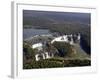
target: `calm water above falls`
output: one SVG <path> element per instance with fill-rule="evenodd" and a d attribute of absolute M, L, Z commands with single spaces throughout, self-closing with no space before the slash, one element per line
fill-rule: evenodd
<path fill-rule="evenodd" d="M 23 29 L 23 39 L 26 39 L 36 35 L 47 34 L 49 34 L 51 32 L 47 29 Z"/>

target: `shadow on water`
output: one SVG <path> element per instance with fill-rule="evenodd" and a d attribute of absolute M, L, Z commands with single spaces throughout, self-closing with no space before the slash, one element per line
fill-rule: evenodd
<path fill-rule="evenodd" d="M 91 55 L 91 44 L 88 43 L 88 40 L 86 40 L 84 35 L 81 35 L 80 45 L 81 47 L 87 54 Z"/>

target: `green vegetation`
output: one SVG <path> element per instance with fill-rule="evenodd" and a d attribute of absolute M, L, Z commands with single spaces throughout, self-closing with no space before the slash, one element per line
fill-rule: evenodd
<path fill-rule="evenodd" d="M 54 42 L 53 45 L 56 49 L 57 47 L 57 49 L 59 53 L 58 55 L 62 57 L 69 56 L 73 53 L 72 49 L 72 45 L 68 44 L 70 43 L 62 42 Z"/>
<path fill-rule="evenodd" d="M 31 63 L 29 63 L 25 64 L 23 68 L 26 69 L 41 68 L 51 68 L 58 67 L 62 67 L 62 64 L 58 62 L 54 61 L 46 60 L 39 60 L 41 61 L 36 61 L 38 62 L 34 61 Z"/>
<path fill-rule="evenodd" d="M 64 67 L 72 67 L 85 66 L 90 66 L 91 65 L 91 61 L 87 59 L 86 60 L 74 59 L 72 60 L 65 60 L 64 63 Z"/>
<path fill-rule="evenodd" d="M 87 59 L 83 60 L 77 59 L 68 59 L 70 60 L 60 59 L 55 58 L 51 59 L 42 60 L 35 62 L 37 61 L 31 61 L 33 62 L 24 64 L 23 68 L 26 69 L 33 69 L 36 68 L 34 69 L 43 68 L 51 68 L 64 67 L 72 67 L 85 66 L 90 66 L 91 65 L 91 61 Z"/>
<path fill-rule="evenodd" d="M 48 47 L 44 49 L 50 52 L 58 50 L 58 52 L 63 49 L 63 58 L 62 56 L 60 57 L 59 55 L 61 52 L 57 55 L 55 55 L 55 57 L 48 59 L 42 60 L 44 59 L 42 59 L 38 61 L 35 60 L 35 54 L 39 53 L 37 52 L 38 50 L 30 48 L 32 47 L 30 46 L 26 43 L 24 41 L 23 48 L 23 52 L 24 50 L 23 55 L 23 61 L 24 59 L 23 64 L 23 69 L 33 69 L 46 68 L 50 68 L 65 67 L 70 67 L 85 66 L 90 66 L 91 64 L 91 60 L 90 60 L 87 58 L 86 60 L 86 56 L 82 58 L 80 58 L 80 54 L 79 53 L 77 54 L 73 54 L 73 50 L 72 50 L 74 47 L 67 43 L 58 42 L 54 42 L 54 43 L 52 46 L 50 43 L 49 47 Z"/>
<path fill-rule="evenodd" d="M 23 55 L 24 59 L 34 59 L 35 53 L 35 52 L 31 47 L 31 46 L 26 43 L 23 43 L 23 51 L 24 57 Z"/>

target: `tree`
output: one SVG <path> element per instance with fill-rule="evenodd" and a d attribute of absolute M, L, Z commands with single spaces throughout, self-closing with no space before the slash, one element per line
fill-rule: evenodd
<path fill-rule="evenodd" d="M 59 53 L 59 56 L 64 57 L 67 55 L 67 56 L 72 53 L 72 47 L 69 43 L 63 42 L 55 42 L 53 43 L 54 47 L 56 47 Z"/>

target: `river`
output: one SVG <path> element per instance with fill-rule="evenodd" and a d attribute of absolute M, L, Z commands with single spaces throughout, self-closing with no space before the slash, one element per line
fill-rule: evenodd
<path fill-rule="evenodd" d="M 50 34 L 50 31 L 47 29 L 35 29 L 31 28 L 33 29 L 23 29 L 23 39 L 27 39 L 33 36 L 37 35 L 46 34 Z"/>

